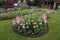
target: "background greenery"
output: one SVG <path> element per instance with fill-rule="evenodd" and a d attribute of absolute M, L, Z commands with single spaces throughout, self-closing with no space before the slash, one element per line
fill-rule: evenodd
<path fill-rule="evenodd" d="M 25 10 L 20 10 L 14 11 L 10 11 L 6 13 L 1 13 L 0 16 L 0 20 L 5 20 L 15 18 L 17 16 L 21 16 L 22 15 L 23 16 L 29 14 L 29 10 L 27 9 L 23 9 Z M 3 11 L 3 10 L 2 9 L 2 11 Z"/>

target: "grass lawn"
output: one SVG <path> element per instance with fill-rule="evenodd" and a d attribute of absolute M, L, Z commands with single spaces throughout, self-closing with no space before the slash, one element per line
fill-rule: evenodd
<path fill-rule="evenodd" d="M 55 14 L 50 14 L 49 23 L 49 32 L 45 35 L 41 37 L 35 38 L 24 37 L 13 32 L 12 29 L 12 20 L 10 20 L 0 21 L 0 40 L 60 40 L 60 12 L 56 12 Z"/>

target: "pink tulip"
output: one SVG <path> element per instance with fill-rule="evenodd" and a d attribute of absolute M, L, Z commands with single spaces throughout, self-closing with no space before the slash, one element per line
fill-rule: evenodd
<path fill-rule="evenodd" d="M 18 15 L 16 18 L 16 23 L 19 24 L 20 22 L 20 17 Z"/>
<path fill-rule="evenodd" d="M 45 23 L 49 22 L 47 20 L 47 15 L 45 14 L 43 14 L 43 19 L 44 23 Z"/>

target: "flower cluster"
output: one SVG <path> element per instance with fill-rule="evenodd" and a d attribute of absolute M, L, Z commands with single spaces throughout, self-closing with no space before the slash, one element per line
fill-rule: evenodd
<path fill-rule="evenodd" d="M 47 21 L 48 15 L 47 14 L 43 14 L 43 16 L 42 17 L 45 24 L 48 23 L 48 19 Z"/>
<path fill-rule="evenodd" d="M 47 24 L 43 23 L 46 21 L 42 20 L 38 20 L 38 21 L 33 20 L 30 22 L 28 22 L 20 21 L 20 17 L 18 15 L 15 20 L 14 18 L 13 25 L 15 28 L 16 26 L 16 30 L 20 33 L 31 34 L 35 34 L 41 31 L 42 29 L 44 32 L 45 29 L 45 25 Z"/>

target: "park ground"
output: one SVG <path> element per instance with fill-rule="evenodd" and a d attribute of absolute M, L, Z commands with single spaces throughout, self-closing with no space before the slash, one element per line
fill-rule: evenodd
<path fill-rule="evenodd" d="M 10 20 L 6 20 L 0 21 L 0 40 L 60 40 L 60 12 L 56 11 L 55 14 L 50 14 L 49 23 L 48 21 L 49 29 L 49 30 L 47 34 L 43 36 L 35 38 L 31 38 L 22 36 L 13 32 L 12 27 L 12 19 Z"/>

